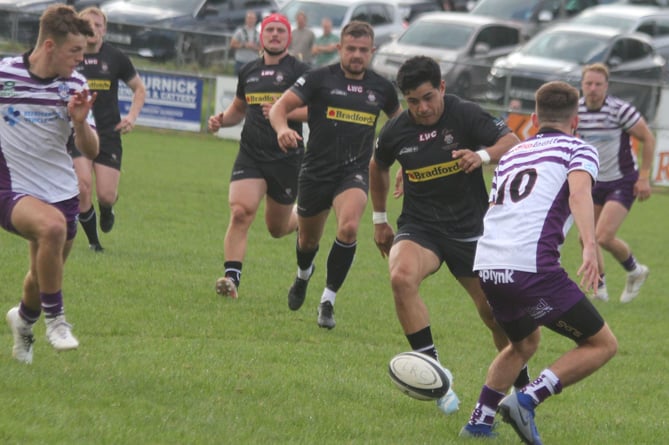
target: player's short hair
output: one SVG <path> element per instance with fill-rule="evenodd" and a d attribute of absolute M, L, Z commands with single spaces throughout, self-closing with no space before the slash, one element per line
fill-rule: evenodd
<path fill-rule="evenodd" d="M 55 4 L 48 7 L 43 13 L 40 18 L 39 33 L 38 35 L 37 46 L 41 45 L 49 38 L 53 39 L 57 44 L 61 44 L 67 39 L 68 34 L 83 35 L 90 37 L 95 35 L 90 23 L 88 20 L 77 16 L 76 10 L 73 7 L 62 4 Z"/>
<path fill-rule="evenodd" d="M 107 25 L 107 17 L 105 13 L 98 7 L 94 6 L 90 6 L 85 8 L 78 13 L 78 17 L 84 18 L 88 15 L 94 15 L 102 18 L 105 26 Z"/>
<path fill-rule="evenodd" d="M 596 72 L 602 74 L 605 78 L 608 83 L 609 77 L 609 70 L 607 66 L 605 64 L 601 63 L 594 63 L 584 66 L 582 69 L 582 75 L 584 75 L 588 72 Z"/>
<path fill-rule="evenodd" d="M 415 56 L 405 61 L 399 69 L 397 75 L 397 84 L 400 91 L 405 94 L 426 82 L 430 82 L 433 87 L 439 88 L 441 81 L 441 71 L 439 66 L 436 61 L 429 57 L 423 56 Z"/>
<path fill-rule="evenodd" d="M 552 81 L 542 85 L 535 93 L 535 110 L 538 120 L 543 124 L 552 122 L 565 123 L 569 121 L 573 116 L 578 114 L 579 90 L 567 83 L 562 81 Z"/>
<path fill-rule="evenodd" d="M 365 37 L 367 36 L 371 38 L 372 42 L 374 41 L 374 31 L 372 27 L 369 23 L 361 21 L 353 20 L 343 27 L 341 32 L 340 38 L 342 41 L 345 36 L 350 36 L 356 38 Z"/>

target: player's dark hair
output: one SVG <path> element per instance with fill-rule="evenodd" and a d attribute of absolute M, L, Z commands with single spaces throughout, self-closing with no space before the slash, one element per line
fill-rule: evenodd
<path fill-rule="evenodd" d="M 61 4 L 55 4 L 47 8 L 40 17 L 40 24 L 37 45 L 38 47 L 48 38 L 52 38 L 57 44 L 61 44 L 67 39 L 68 34 L 83 35 L 92 38 L 95 34 L 88 19 L 78 17 L 76 10 L 72 7 Z"/>
<path fill-rule="evenodd" d="M 574 87 L 563 81 L 554 81 L 543 84 L 535 93 L 536 107 L 536 114 L 539 121 L 544 125 L 551 122 L 561 123 L 568 122 L 572 117 L 578 113 L 579 91 Z"/>
<path fill-rule="evenodd" d="M 374 41 L 374 31 L 372 27 L 369 23 L 361 21 L 354 20 L 345 25 L 341 32 L 340 39 L 344 39 L 344 36 L 350 35 L 351 37 L 358 38 L 367 36 L 371 38 L 372 42 Z"/>
<path fill-rule="evenodd" d="M 424 56 L 416 56 L 405 61 L 398 71 L 397 76 L 397 84 L 399 89 L 403 94 L 415 89 L 424 83 L 429 82 L 434 88 L 439 88 L 441 81 L 441 73 L 439 65 L 431 58 Z"/>

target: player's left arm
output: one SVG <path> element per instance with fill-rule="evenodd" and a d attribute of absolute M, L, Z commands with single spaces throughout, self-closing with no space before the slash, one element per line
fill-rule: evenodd
<path fill-rule="evenodd" d="M 642 116 L 628 131 L 629 134 L 637 139 L 643 146 L 641 164 L 639 170 L 639 177 L 634 186 L 634 195 L 641 201 L 648 199 L 651 194 L 650 178 L 653 158 L 656 144 L 656 140 L 652 132 L 648 126 L 644 118 Z"/>
<path fill-rule="evenodd" d="M 597 242 L 595 237 L 594 212 L 594 208 L 591 191 L 592 189 L 593 177 L 586 170 L 574 170 L 568 174 L 569 196 L 569 206 L 579 233 L 583 248 L 582 253 L 582 263 L 577 273 L 581 278 L 580 285 L 587 291 L 597 288 L 597 283 L 599 279 L 599 274 L 597 258 Z"/>
<path fill-rule="evenodd" d="M 468 148 L 453 150 L 452 154 L 453 158 L 460 159 L 460 168 L 466 173 L 471 173 L 483 165 L 492 162 L 497 163 L 504 153 L 520 142 L 519 138 L 513 132 L 509 132 L 499 138 L 493 145 L 474 151 Z"/>
<path fill-rule="evenodd" d="M 138 117 L 145 102 L 146 94 L 145 86 L 140 76 L 137 74 L 126 83 L 127 85 L 133 92 L 133 96 L 130 108 L 127 114 L 119 123 L 114 129 L 124 134 L 130 132 L 134 127 L 137 117 Z"/>
<path fill-rule="evenodd" d="M 285 91 L 279 99 L 271 108 L 269 114 L 269 120 L 277 135 L 277 140 L 281 149 L 285 152 L 289 149 L 293 149 L 298 147 L 298 140 L 303 139 L 300 135 L 289 127 L 288 122 L 288 115 L 298 108 L 305 106 L 304 102 L 296 93 L 289 89 Z"/>

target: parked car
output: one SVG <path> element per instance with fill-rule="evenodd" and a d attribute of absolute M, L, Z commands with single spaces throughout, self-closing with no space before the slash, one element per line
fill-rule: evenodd
<path fill-rule="evenodd" d="M 500 19 L 517 21 L 523 25 L 523 38 L 528 39 L 547 26 L 566 20 L 587 8 L 598 4 L 598 0 L 482 0 L 478 0 L 469 13 L 474 14 L 491 16 Z"/>
<path fill-rule="evenodd" d="M 649 36 L 656 51 L 669 61 L 669 9 L 651 6 L 611 3 L 590 8 L 573 18 L 570 23 L 586 27 L 595 26 L 610 26 L 625 32 L 640 32 Z"/>
<path fill-rule="evenodd" d="M 649 122 L 654 118 L 660 94 L 665 60 L 656 53 L 648 37 L 639 33 L 621 33 L 617 28 L 591 26 L 587 27 L 564 23 L 547 29 L 537 35 L 516 51 L 495 61 L 488 77 L 489 86 L 488 99 L 507 104 L 512 99 L 521 100 L 523 109 L 534 109 L 534 93 L 539 86 L 549 80 L 563 80 L 579 88 L 583 65 L 599 62 L 606 64 L 610 71 L 610 93 L 634 104 L 644 115 Z"/>
<path fill-rule="evenodd" d="M 39 27 L 39 20 L 42 13 L 48 6 L 58 3 L 66 3 L 62 0 L 0 0 L 0 38 L 17 42 L 22 44 L 31 46 L 35 44 L 37 38 Z M 72 4 L 78 11 L 90 6 L 99 6 L 106 0 L 74 0 Z"/>
<path fill-rule="evenodd" d="M 359 20 L 367 22 L 373 26 L 375 34 L 375 47 L 387 42 L 404 31 L 403 18 L 397 2 L 393 0 L 291 0 L 280 8 L 280 12 L 288 18 L 293 24 L 298 11 L 303 11 L 307 17 L 307 24 L 314 32 L 317 37 L 322 35 L 321 22 L 324 17 L 328 17 L 332 20 L 333 26 L 332 32 L 336 35 L 340 34 L 342 27 L 353 20 Z"/>
<path fill-rule="evenodd" d="M 158 60 L 172 59 L 180 55 L 187 60 L 204 64 L 208 61 L 207 54 L 211 49 L 227 47 L 229 38 L 237 27 L 243 24 L 247 10 L 254 10 L 260 20 L 278 9 L 278 5 L 272 0 L 114 0 L 104 4 L 101 9 L 107 14 L 108 20 L 107 40 L 127 53 Z"/>
<path fill-rule="evenodd" d="M 430 12 L 443 11 L 443 10 L 439 3 L 435 0 L 398 0 L 402 18 L 404 21 L 405 26 L 407 26 L 419 16 Z"/>
<path fill-rule="evenodd" d="M 521 26 L 516 23 L 460 12 L 437 12 L 424 15 L 415 20 L 399 38 L 377 49 L 372 62 L 372 67 L 375 71 L 394 82 L 399 68 L 406 59 L 419 54 L 434 58 L 439 63 L 448 91 L 466 98 L 474 98 L 485 94 L 487 82 L 486 78 L 494 60 L 509 53 L 519 46 L 521 39 Z"/>

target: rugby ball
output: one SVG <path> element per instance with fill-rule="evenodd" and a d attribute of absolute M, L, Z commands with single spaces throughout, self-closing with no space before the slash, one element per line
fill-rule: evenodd
<path fill-rule="evenodd" d="M 413 398 L 425 401 L 438 399 L 444 396 L 448 391 L 451 385 L 452 377 L 450 371 L 442 367 L 438 361 L 425 354 L 412 351 L 410 352 L 403 352 L 396 355 L 389 362 L 388 370 L 391 380 L 401 392 Z"/>

